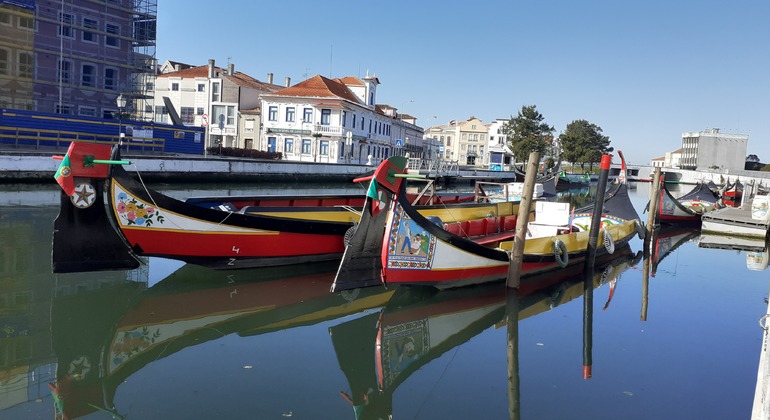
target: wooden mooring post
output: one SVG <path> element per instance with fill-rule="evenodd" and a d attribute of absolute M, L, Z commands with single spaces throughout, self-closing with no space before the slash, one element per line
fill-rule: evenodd
<path fill-rule="evenodd" d="M 661 186 L 662 179 L 660 167 L 656 167 L 654 171 L 652 189 L 650 196 L 648 212 L 648 217 L 644 242 L 644 252 L 648 252 L 648 246 L 652 237 L 652 233 L 655 228 L 658 221 L 657 221 L 656 217 Z"/>
<path fill-rule="evenodd" d="M 539 152 L 530 152 L 529 160 L 527 166 L 517 219 L 513 248 L 511 254 L 507 280 L 507 286 L 510 288 L 518 288 L 520 284 L 520 277 L 527 226 L 531 209 L 535 181 L 539 163 Z"/>

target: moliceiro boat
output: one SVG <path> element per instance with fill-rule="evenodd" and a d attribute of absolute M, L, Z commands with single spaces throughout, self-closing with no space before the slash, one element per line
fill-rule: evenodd
<path fill-rule="evenodd" d="M 120 159 L 120 147 L 73 141 L 55 177 L 63 189 L 60 213 L 55 222 L 53 252 L 53 272 L 70 272 L 136 268 L 139 264 L 134 255 L 163 257 L 219 269 L 248 268 L 294 264 L 340 259 L 345 248 L 345 236 L 358 221 L 365 198 L 362 194 L 302 196 L 263 196 L 199 197 L 181 201 L 148 188 L 142 181 L 140 175 L 132 176 L 121 165 L 131 163 Z M 440 211 L 445 203 L 474 202 L 474 194 L 436 194 L 427 186 L 421 191 L 409 194 L 410 204 L 429 214 L 437 210 L 442 217 L 475 217 L 483 208 L 467 213 L 459 211 L 451 215 Z M 403 171 L 407 160 L 402 158 L 397 169 Z M 379 167 L 380 172 L 391 167 Z"/>
<path fill-rule="evenodd" d="M 378 171 L 373 180 L 379 196 L 392 196 L 387 212 L 364 211 L 361 221 L 348 244 L 332 288 L 335 291 L 375 284 L 397 284 L 426 285 L 445 288 L 476 284 L 505 279 L 508 275 L 515 234 L 515 214 L 502 209 L 479 218 L 460 222 L 445 221 L 437 217 L 425 217 L 406 198 L 405 182 L 406 172 L 396 173 L 389 179 L 377 178 L 388 172 Z M 562 269 L 568 266 L 584 262 L 588 254 L 589 231 L 593 216 L 593 205 L 570 212 L 568 203 L 537 202 L 533 220 L 530 213 L 520 274 L 522 277 Z M 608 190 L 603 201 L 597 258 L 613 253 L 616 246 L 623 246 L 636 234 L 642 235 L 644 230 L 638 216 L 628 196 L 627 185 L 622 179 Z M 373 205 L 365 205 L 364 209 L 371 209 Z"/>
<path fill-rule="evenodd" d="M 719 198 L 709 187 L 706 183 L 699 183 L 690 191 L 684 195 L 677 198 L 670 192 L 665 183 L 662 179 L 661 186 L 657 200 L 656 220 L 663 224 L 700 223 L 702 214 L 715 210 L 720 207 Z M 646 212 L 649 208 L 649 202 L 647 206 Z"/>

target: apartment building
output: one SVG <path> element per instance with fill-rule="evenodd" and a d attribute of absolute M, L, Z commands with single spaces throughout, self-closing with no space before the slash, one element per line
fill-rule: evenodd
<path fill-rule="evenodd" d="M 692 170 L 699 169 L 744 170 L 747 155 L 748 135 L 720 133 L 718 127 L 697 132 L 686 132 L 682 134 L 682 141 L 681 156 L 679 163 L 679 168 Z"/>
<path fill-rule="evenodd" d="M 129 99 L 126 111 L 130 112 L 146 100 L 141 94 L 144 75 L 154 72 L 157 11 L 157 0 L 71 0 L 65 1 L 0 0 L 0 107 L 74 115 L 110 118 L 119 110 L 115 99 L 121 94 Z"/>
<path fill-rule="evenodd" d="M 510 121 L 506 119 L 496 119 L 495 121 L 487 125 L 487 130 L 489 137 L 487 145 L 488 153 L 488 165 L 490 169 L 497 170 L 507 170 L 512 162 L 513 154 L 507 143 L 507 137 L 504 131 L 504 126 Z"/>
<path fill-rule="evenodd" d="M 156 76 L 152 94 L 154 106 L 147 105 L 143 112 L 142 119 L 153 120 L 158 123 L 168 123 L 207 127 L 206 147 L 221 145 L 225 147 L 246 148 L 257 148 L 260 122 L 260 95 L 281 89 L 286 86 L 273 85 L 271 73 L 266 83 L 241 72 L 236 72 L 234 63 L 229 63 L 225 69 L 216 66 L 215 60 L 210 59 L 207 65 L 194 67 L 177 63 L 174 67 L 162 66 L 160 73 Z M 287 78 L 287 87 L 291 80 Z"/>
<path fill-rule="evenodd" d="M 312 162 L 374 164 L 393 155 L 402 155 L 408 152 L 412 156 L 424 154 L 422 143 L 424 130 L 416 125 L 416 119 L 398 113 L 396 108 L 386 105 L 376 105 L 377 90 L 380 83 L 378 77 L 366 75 L 362 78 L 350 76 L 332 79 L 317 75 L 288 88 L 261 95 L 262 122 L 259 149 L 282 153 L 286 160 Z"/>

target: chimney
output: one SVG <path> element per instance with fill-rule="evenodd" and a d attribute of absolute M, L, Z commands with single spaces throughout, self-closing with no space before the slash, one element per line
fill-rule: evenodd
<path fill-rule="evenodd" d="M 285 80 L 285 87 L 290 87 L 291 79 L 290 77 L 286 77 Z"/>
<path fill-rule="evenodd" d="M 273 73 L 267 73 L 267 83 L 269 84 L 273 84 Z"/>
<path fill-rule="evenodd" d="M 208 78 L 213 78 L 214 76 L 214 72 L 215 60 L 213 59 L 209 59 L 208 62 Z"/>
<path fill-rule="evenodd" d="M 233 76 L 234 74 L 234 64 L 232 63 L 228 63 L 227 72 L 227 73 L 229 76 Z"/>

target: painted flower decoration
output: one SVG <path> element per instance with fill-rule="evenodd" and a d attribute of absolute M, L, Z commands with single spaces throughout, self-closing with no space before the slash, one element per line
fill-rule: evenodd
<path fill-rule="evenodd" d="M 130 226 L 132 225 L 149 227 L 156 223 L 165 223 L 165 217 L 154 207 L 137 200 L 136 198 L 130 197 L 125 193 L 120 193 L 117 195 L 118 201 L 116 207 L 117 212 L 122 224 Z"/>

